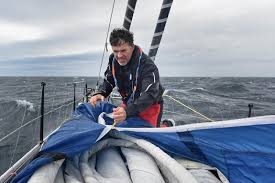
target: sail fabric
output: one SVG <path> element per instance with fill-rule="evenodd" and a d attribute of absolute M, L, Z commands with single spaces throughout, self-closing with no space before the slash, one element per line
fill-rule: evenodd
<path fill-rule="evenodd" d="M 79 106 L 71 119 L 67 121 L 53 134 L 48 138 L 37 158 L 35 159 L 16 176 L 13 182 L 26 182 L 37 169 L 51 162 L 63 158 L 61 157 L 71 158 L 84 152 L 89 149 L 93 149 L 94 146 L 110 136 L 113 132 L 137 139 L 141 139 L 151 143 L 169 155 L 176 158 L 185 158 L 203 163 L 218 168 L 226 177 L 231 183 L 244 182 L 263 182 L 267 183 L 275 182 L 275 143 L 274 145 L 275 138 L 274 134 L 275 130 L 275 116 L 268 116 L 248 118 L 234 120 L 215 122 L 185 125 L 167 128 L 147 128 L 148 123 L 138 118 L 130 118 L 119 127 L 114 129 L 111 126 L 98 124 L 97 122 L 100 112 L 105 111 L 110 112 L 113 106 L 103 102 L 99 107 L 94 108 L 88 104 L 83 104 Z M 106 117 L 106 124 L 111 124 L 113 120 Z M 132 124 L 135 128 L 130 128 Z M 144 125 L 146 128 L 140 128 Z"/>
<path fill-rule="evenodd" d="M 62 167 L 60 166 L 60 162 L 53 162 L 44 166 L 33 174 L 28 183 L 35 183 L 42 179 L 47 183 L 58 183 L 63 181 L 66 182 L 104 183 L 162 183 L 166 182 L 171 183 L 202 183 L 197 181 L 190 172 L 189 172 L 175 160 L 154 145 L 147 141 L 123 135 L 122 133 L 117 133 L 114 131 L 110 131 L 109 135 L 110 137 L 100 141 L 90 149 L 71 159 L 67 158 Z M 203 181 L 203 183 L 213 183 L 209 181 Z M 51 177 L 49 179 L 48 177 L 50 173 Z M 125 162 L 127 162 L 127 167 L 125 163 Z M 123 154 L 123 159 L 121 154 Z"/>
<path fill-rule="evenodd" d="M 203 163 L 218 168 L 227 178 L 231 182 L 252 182 L 250 183 L 267 182 L 271 183 L 275 181 L 275 144 L 273 143 L 275 139 L 274 135 L 275 129 L 275 116 L 268 117 L 250 119 L 227 121 L 233 126 L 227 126 L 226 121 L 220 123 L 225 123 L 225 125 L 217 124 L 204 124 L 205 127 L 198 125 L 187 125 L 184 127 L 176 127 L 172 130 L 159 132 L 130 131 L 124 131 L 126 134 L 140 138 L 144 138 L 149 141 L 155 144 L 169 154 L 173 156 L 179 156 Z"/>

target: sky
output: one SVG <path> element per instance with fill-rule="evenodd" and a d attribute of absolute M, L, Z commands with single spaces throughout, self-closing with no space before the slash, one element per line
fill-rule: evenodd
<path fill-rule="evenodd" d="M 275 0 L 243 0 L 239 1 L 225 0 L 174 0 L 155 62 L 158 67 L 161 76 L 210 77 L 275 77 L 275 34 Z M 108 59 L 108 55 L 112 53 L 109 45 L 108 51 L 105 55 L 101 72 L 99 72 L 113 0 L 84 0 L 80 1 L 72 0 L 60 0 L 56 1 L 40 0 L 0 0 L 0 76 L 94 76 L 103 75 Z M 143 48 L 144 52 L 148 53 L 161 6 L 163 0 L 138 0 L 131 28 L 136 44 Z M 111 29 L 122 26 L 128 0 L 116 0 L 111 25 Z"/>

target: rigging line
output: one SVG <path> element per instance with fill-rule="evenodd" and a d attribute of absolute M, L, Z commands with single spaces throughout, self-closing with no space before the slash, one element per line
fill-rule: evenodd
<path fill-rule="evenodd" d="M 162 95 L 169 98 L 173 100 L 183 106 L 187 108 L 197 114 L 208 120 L 212 122 L 213 122 L 215 121 L 207 117 L 199 112 L 184 104 L 171 96 L 167 95 Z"/>
<path fill-rule="evenodd" d="M 54 96 L 52 101 L 51 110 L 54 108 L 54 104 L 56 93 L 57 86 L 56 88 L 55 86 L 54 90 L 53 94 L 54 92 L 53 96 Z M 52 114 L 51 112 L 49 119 L 50 122 L 52 115 Z"/>
<path fill-rule="evenodd" d="M 70 82 L 64 83 L 59 83 L 51 84 L 53 83 L 47 84 L 47 87 L 60 87 L 69 86 L 73 86 L 74 84 L 78 84 L 76 85 L 81 84 L 86 82 L 84 81 L 78 81 L 74 82 Z"/>
<path fill-rule="evenodd" d="M 71 102 L 67 104 L 63 104 L 65 105 L 59 106 L 59 107 L 52 110 L 44 114 L 44 116 L 57 110 L 65 106 L 67 106 L 73 104 L 74 101 Z M 79 100 L 75 100 L 78 102 L 82 100 L 82 98 L 77 99 Z"/>
<path fill-rule="evenodd" d="M 98 78 L 96 86 L 96 89 L 98 89 L 98 88 L 100 77 L 102 66 L 105 54 L 105 50 L 109 51 L 107 49 L 107 41 L 109 33 L 111 22 L 113 14 L 114 7 L 115 3 L 115 0 L 113 0 L 113 3 L 110 17 L 109 22 L 108 28 L 107 30 L 105 42 L 103 51 L 102 56 L 100 67 L 99 71 Z"/>
<path fill-rule="evenodd" d="M 192 100 L 189 100 L 189 102 L 191 106 L 192 110 L 193 109 L 195 108 L 193 104 Z M 197 121 L 198 124 L 200 122 L 198 118 Z"/>
<path fill-rule="evenodd" d="M 35 129 L 34 130 L 32 142 L 33 142 L 37 139 L 35 139 L 35 135 L 37 131 L 38 127 L 38 123 L 35 124 Z M 41 111 L 41 105 L 38 106 L 37 115 L 38 115 L 37 118 L 39 117 L 39 111 Z"/>
<path fill-rule="evenodd" d="M 19 131 L 17 137 L 15 147 L 13 151 L 12 156 L 10 163 L 9 168 L 11 167 L 13 162 L 14 156 L 15 153 L 18 145 L 19 139 L 21 132 L 22 131 Z M 26 115 L 27 107 L 28 106 L 25 106 L 25 110 L 21 123 L 20 128 L 22 126 Z"/>
<path fill-rule="evenodd" d="M 38 119 L 40 119 L 41 115 L 29 121 L 20 127 L 11 132 L 2 138 L 1 137 L 0 142 L 4 140 L 5 139 L 19 130 L 23 128 L 34 121 Z M 66 105 L 59 106 L 59 107 L 44 114 L 44 116 L 59 109 L 59 108 L 70 105 L 71 104 L 73 104 L 73 101 L 71 102 Z M 76 101 L 78 102 L 82 100 L 82 98 L 81 98 L 77 100 Z"/>
<path fill-rule="evenodd" d="M 163 109 L 164 112 L 175 114 L 182 116 L 184 116 L 184 114 L 175 112 L 173 111 L 171 111 Z"/>
<path fill-rule="evenodd" d="M 70 107 L 68 105 L 67 107 L 66 105 L 65 110 L 63 121 L 64 121 L 68 118 L 66 118 L 68 108 Z M 77 96 L 77 91 L 75 93 Z M 69 93 L 68 91 L 68 95 L 69 97 Z"/>
<path fill-rule="evenodd" d="M 58 121 L 62 121 L 62 122 L 66 120 L 65 118 L 66 112 L 67 111 L 63 111 L 66 109 L 66 107 L 70 106 L 70 104 L 66 104 L 67 100 L 66 102 L 66 98 L 69 98 L 70 94 L 70 91 L 67 91 L 67 96 L 69 97 L 64 97 L 64 107 L 65 109 L 64 110 L 63 109 L 61 113 L 61 108 L 60 108 L 58 117 L 57 124 L 58 126 Z M 76 99 L 75 102 L 73 100 L 72 102 L 74 106 L 74 103 L 78 101 Z M 61 118 L 60 120 L 58 119 Z M 63 115 L 64 113 L 64 117 Z"/>
<path fill-rule="evenodd" d="M 60 122 L 59 117 L 60 119 L 61 108 L 60 108 L 57 120 L 57 124 L 58 122 L 59 120 Z M 68 97 L 64 97 L 64 101 L 63 102 L 65 106 L 66 103 L 66 98 Z M 69 93 L 67 90 L 67 96 L 69 96 L 68 92 Z M 55 123 L 55 125 L 56 125 L 56 124 Z"/>
<path fill-rule="evenodd" d="M 34 121 L 40 118 L 42 116 L 39 116 L 35 118 L 26 123 L 20 127 L 11 132 L 2 138 L 1 137 L 0 142 L 5 139 L 9 136 L 16 132 L 22 128 L 23 128 Z"/>
<path fill-rule="evenodd" d="M 217 111 L 220 116 L 221 120 L 224 120 L 222 109 L 223 108 L 218 108 L 218 110 Z"/>
<path fill-rule="evenodd" d="M 35 134 L 37 134 L 38 124 L 37 122 L 36 124 L 34 124 L 35 127 L 33 131 L 32 138 L 32 144 L 35 144 L 35 139 L 36 141 L 35 136 L 36 138 Z"/>

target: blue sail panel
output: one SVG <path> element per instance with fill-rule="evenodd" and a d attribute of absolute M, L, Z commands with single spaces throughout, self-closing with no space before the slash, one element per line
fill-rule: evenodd
<path fill-rule="evenodd" d="M 268 122 L 261 122 L 261 118 L 257 118 L 256 123 L 250 123 L 251 119 L 247 118 L 242 125 L 238 124 L 238 119 L 231 127 L 220 127 L 220 125 L 214 126 L 212 124 L 210 128 L 189 129 L 188 125 L 185 127 L 176 127 L 172 130 L 169 129 L 158 132 L 150 130 L 139 131 L 141 130 L 128 131 L 124 128 L 123 132 L 129 135 L 148 140 L 172 156 L 181 157 L 200 162 L 217 168 L 227 177 L 230 182 L 258 182 L 275 182 L 275 143 L 274 145 L 275 138 L 274 134 L 275 130 L 275 116 Z"/>
<path fill-rule="evenodd" d="M 119 132 L 134 137 L 144 139 L 154 144 L 173 157 L 181 157 L 200 162 L 218 168 L 228 179 L 231 183 L 248 182 L 275 182 L 275 143 L 274 145 L 275 138 L 274 134 L 275 130 L 275 116 L 264 116 L 262 117 L 250 118 L 235 120 L 207 123 L 185 125 L 168 128 L 128 128 L 136 123 L 143 124 L 147 123 L 138 118 L 132 118 L 128 119 L 125 128 L 116 128 Z M 66 157 L 72 157 L 90 148 L 102 138 L 108 134 L 109 127 L 96 123 L 99 113 L 104 110 L 113 107 L 106 103 L 99 105 L 100 109 L 94 108 L 87 104 L 80 105 L 73 117 L 62 125 L 58 130 L 49 137 L 42 149 L 38 157 L 31 162 L 21 173 L 17 175 L 13 182 L 26 182 L 33 173 L 40 167 L 54 160 L 59 157 L 54 155 L 62 154 Z"/>

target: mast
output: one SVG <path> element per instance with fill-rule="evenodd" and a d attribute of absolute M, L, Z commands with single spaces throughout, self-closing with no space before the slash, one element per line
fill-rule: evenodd
<path fill-rule="evenodd" d="M 123 27 L 128 30 L 130 29 L 131 24 L 134 12 L 137 0 L 128 0 L 127 8 L 126 11 L 123 24 Z"/>
<path fill-rule="evenodd" d="M 162 37 L 166 24 L 169 14 L 173 1 L 174 0 L 163 0 L 163 2 L 160 13 L 158 19 L 154 34 L 151 44 L 148 56 L 154 61 L 160 44 Z"/>

